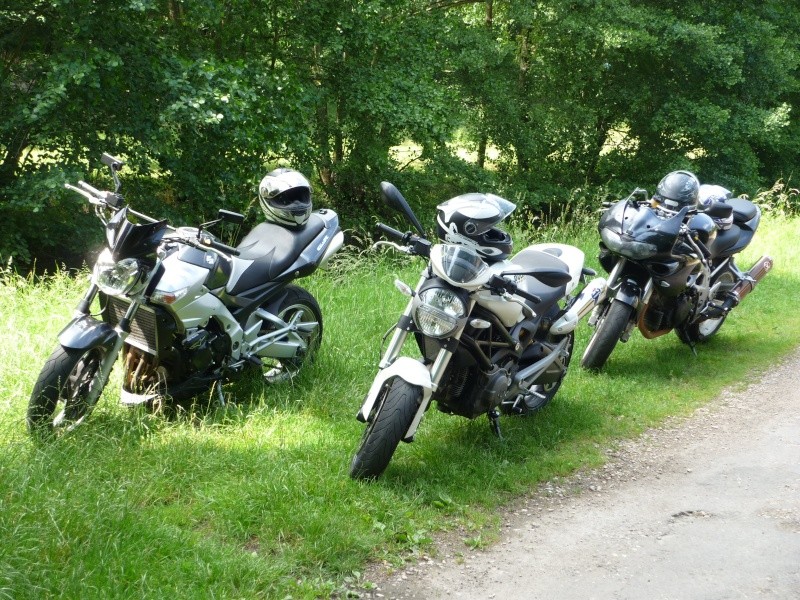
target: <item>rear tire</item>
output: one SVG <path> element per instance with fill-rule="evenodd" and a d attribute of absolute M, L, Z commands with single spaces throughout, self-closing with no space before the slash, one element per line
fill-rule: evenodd
<path fill-rule="evenodd" d="M 580 362 L 582 367 L 589 370 L 599 370 L 604 366 L 610 355 L 629 323 L 633 310 L 631 306 L 618 300 L 612 300 L 609 307 L 599 321 Z"/>
<path fill-rule="evenodd" d="M 86 398 L 94 386 L 100 384 L 100 366 L 108 351 L 102 347 L 83 350 L 70 349 L 59 346 L 54 351 L 45 364 L 38 378 L 29 401 L 26 419 L 29 431 L 34 435 L 47 435 L 58 429 L 68 431 L 79 425 L 90 413 L 94 406 L 87 403 Z"/>
<path fill-rule="evenodd" d="M 568 335 L 569 340 L 565 349 L 567 354 L 563 361 L 563 369 L 557 381 L 545 384 L 532 384 L 529 389 L 531 395 L 525 397 L 519 396 L 514 401 L 502 404 L 500 408 L 503 414 L 510 414 L 526 416 L 537 412 L 545 407 L 553 398 L 560 388 L 566 374 L 572 355 L 574 344 L 574 332 L 570 332 Z"/>
<path fill-rule="evenodd" d="M 681 341 L 689 345 L 706 342 L 717 333 L 724 323 L 727 315 L 723 315 L 719 317 L 705 319 L 694 322 L 683 328 L 678 328 L 675 331 Z M 718 302 L 724 302 L 727 293 L 733 286 L 735 282 L 735 276 L 729 271 L 724 271 L 717 279 L 714 283 L 721 282 L 721 287 L 716 296 Z"/>
<path fill-rule="evenodd" d="M 279 317 L 288 323 L 297 317 L 297 323 L 309 326 L 311 330 L 307 332 L 298 331 L 288 334 L 289 339 L 293 336 L 299 337 L 306 345 L 306 349 L 293 358 L 281 359 L 262 357 L 264 373 L 264 379 L 269 383 L 277 383 L 292 379 L 300 372 L 303 366 L 312 362 L 318 349 L 321 344 L 323 331 L 323 323 L 321 311 L 317 301 L 308 291 L 298 285 L 288 285 L 285 290 L 286 294 L 277 311 Z M 267 333 L 270 329 L 262 328 L 261 334 Z"/>
<path fill-rule="evenodd" d="M 412 422 L 422 399 L 422 388 L 410 384 L 398 377 L 391 380 L 385 384 L 379 395 L 358 449 L 351 462 L 350 473 L 351 479 L 372 480 L 380 476 L 388 465 L 396 449 Z"/>

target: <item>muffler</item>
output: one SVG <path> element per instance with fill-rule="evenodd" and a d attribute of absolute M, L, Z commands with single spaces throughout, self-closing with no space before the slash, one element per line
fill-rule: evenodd
<path fill-rule="evenodd" d="M 762 256 L 749 271 L 745 273 L 743 278 L 738 281 L 730 291 L 722 307 L 725 314 L 736 306 L 754 289 L 756 285 L 773 267 L 773 260 L 768 256 Z"/>
<path fill-rule="evenodd" d="M 568 311 L 551 326 L 551 332 L 561 335 L 568 333 L 574 330 L 581 318 L 590 312 L 604 299 L 607 292 L 607 281 L 603 278 L 596 278 L 589 283 L 574 300 Z"/>

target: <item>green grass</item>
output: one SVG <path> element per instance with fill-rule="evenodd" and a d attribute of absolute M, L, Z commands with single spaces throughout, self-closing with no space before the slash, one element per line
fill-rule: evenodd
<path fill-rule="evenodd" d="M 429 411 L 413 444 L 401 445 L 382 479 L 370 484 L 350 481 L 346 470 L 364 427 L 353 418 L 374 376 L 383 333 L 390 328 L 406 301 L 391 285 L 395 275 L 415 285 L 422 262 L 351 255 L 329 274 L 317 274 L 303 282 L 319 299 L 325 318 L 325 337 L 318 361 L 297 381 L 264 389 L 248 381 L 225 387 L 227 407 L 171 420 L 117 405 L 118 384 L 110 387 L 86 426 L 53 443 L 35 444 L 23 427 L 27 399 L 40 368 L 86 285 L 60 274 L 41 284 L 6 275 L 0 286 L 0 598 L 305 598 L 338 596 L 359 577 L 367 561 L 397 561 L 430 549 L 430 542 L 439 530 L 465 528 L 465 548 L 480 546 L 497 536 L 498 514 L 538 482 L 602 463 L 614 440 L 634 436 L 668 416 L 688 414 L 727 386 L 743 386 L 795 348 L 800 340 L 800 274 L 800 220 L 767 220 L 739 264 L 747 268 L 764 252 L 775 258 L 775 268 L 731 316 L 716 338 L 698 349 L 697 357 L 672 334 L 648 341 L 635 332 L 628 344 L 619 345 L 602 374 L 585 373 L 577 365 L 590 333 L 584 323 L 578 330 L 575 361 L 558 396 L 546 410 L 529 419 L 502 418 L 504 441 L 494 438 L 484 417 L 473 421 Z M 563 224 L 558 228 L 516 238 L 534 241 L 557 239 L 582 246 L 595 269 L 596 232 Z"/>

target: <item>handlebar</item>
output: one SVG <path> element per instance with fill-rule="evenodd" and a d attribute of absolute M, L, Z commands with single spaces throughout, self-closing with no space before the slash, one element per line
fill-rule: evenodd
<path fill-rule="evenodd" d="M 382 223 L 376 223 L 376 229 L 383 233 L 398 240 L 404 246 L 399 246 L 393 243 L 383 242 L 385 244 L 389 244 L 401 251 L 411 255 L 420 256 L 427 258 L 430 256 L 431 242 L 423 237 L 414 234 L 410 232 L 402 232 Z"/>
<path fill-rule="evenodd" d="M 402 232 L 380 222 L 376 224 L 376 229 L 388 235 L 389 236 L 397 239 L 404 243 L 408 241 L 405 237 L 410 234 Z"/>
<path fill-rule="evenodd" d="M 122 196 L 114 192 L 98 190 L 89 184 L 83 181 L 79 181 L 77 186 L 67 183 L 63 184 L 65 188 L 73 191 L 79 194 L 85 198 L 92 204 L 98 207 L 103 207 L 110 208 L 114 210 L 120 209 L 124 204 Z M 211 248 L 233 256 L 240 256 L 240 251 L 233 247 L 214 240 L 208 236 L 203 236 L 195 240 L 185 239 L 181 239 L 180 241 L 187 244 Z M 149 222 L 157 222 L 158 220 L 139 212 L 129 208 L 129 212 L 139 218 Z"/>
<path fill-rule="evenodd" d="M 495 275 L 489 281 L 486 285 L 491 291 L 500 295 L 507 294 L 517 295 L 536 304 L 542 302 L 542 298 L 536 295 L 520 289 L 518 285 L 513 281 L 501 276 Z"/>
<path fill-rule="evenodd" d="M 198 239 L 200 244 L 231 255 L 234 256 L 239 256 L 241 252 L 237 249 L 220 242 L 218 242 L 207 236 L 205 236 Z"/>

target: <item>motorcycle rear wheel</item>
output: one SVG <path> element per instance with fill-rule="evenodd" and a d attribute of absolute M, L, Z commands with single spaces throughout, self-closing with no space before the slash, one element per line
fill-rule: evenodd
<path fill-rule="evenodd" d="M 264 379 L 269 383 L 277 383 L 292 379 L 300 372 L 304 365 L 308 364 L 312 361 L 321 344 L 323 331 L 323 321 L 321 311 L 318 303 L 311 293 L 298 285 L 287 285 L 286 294 L 277 311 L 277 315 L 287 323 L 291 322 L 295 317 L 299 315 L 298 323 L 307 324 L 315 323 L 316 327 L 310 332 L 299 332 L 295 333 L 306 343 L 306 350 L 296 357 L 285 359 L 278 359 L 263 357 Z M 262 334 L 268 331 L 262 330 Z"/>
<path fill-rule="evenodd" d="M 618 300 L 612 300 L 605 312 L 598 321 L 597 326 L 588 344 L 581 361 L 581 367 L 590 370 L 599 370 L 604 366 L 628 324 L 633 310 L 631 306 Z"/>
<path fill-rule="evenodd" d="M 702 343 L 706 342 L 718 332 L 724 323 L 727 315 L 723 315 L 719 317 L 705 319 L 691 323 L 687 326 L 682 328 L 676 328 L 675 332 L 683 343 L 691 345 L 697 343 Z M 714 283 L 722 282 L 722 290 L 716 297 L 718 302 L 724 301 L 725 293 L 735 284 L 735 277 L 731 272 L 727 271 L 721 274 Z"/>
<path fill-rule="evenodd" d="M 352 460 L 350 468 L 350 477 L 359 480 L 372 480 L 380 476 L 388 465 L 398 445 L 411 425 L 422 398 L 422 389 L 418 386 L 414 386 L 398 377 L 385 383 L 370 416 L 359 447 Z"/>
<path fill-rule="evenodd" d="M 94 406 L 87 403 L 86 398 L 94 385 L 100 381 L 100 366 L 106 354 L 106 349 L 101 347 L 84 350 L 70 349 L 58 346 L 46 362 L 38 378 L 29 401 L 26 418 L 28 428 L 32 435 L 46 435 L 58 430 L 69 431 L 81 424 L 90 413 Z"/>
<path fill-rule="evenodd" d="M 529 415 L 542 409 L 552 400 L 560 388 L 566 374 L 572 355 L 574 344 L 574 331 L 568 334 L 569 340 L 566 347 L 567 354 L 563 361 L 563 369 L 557 381 L 546 384 L 534 384 L 529 388 L 530 394 L 527 398 L 518 397 L 515 402 L 501 405 L 501 411 L 505 414 Z"/>
<path fill-rule="evenodd" d="M 706 342 L 717 333 L 722 326 L 727 315 L 716 318 L 703 320 L 689 325 L 683 329 L 676 329 L 675 331 L 681 341 L 686 344 L 702 343 Z"/>

